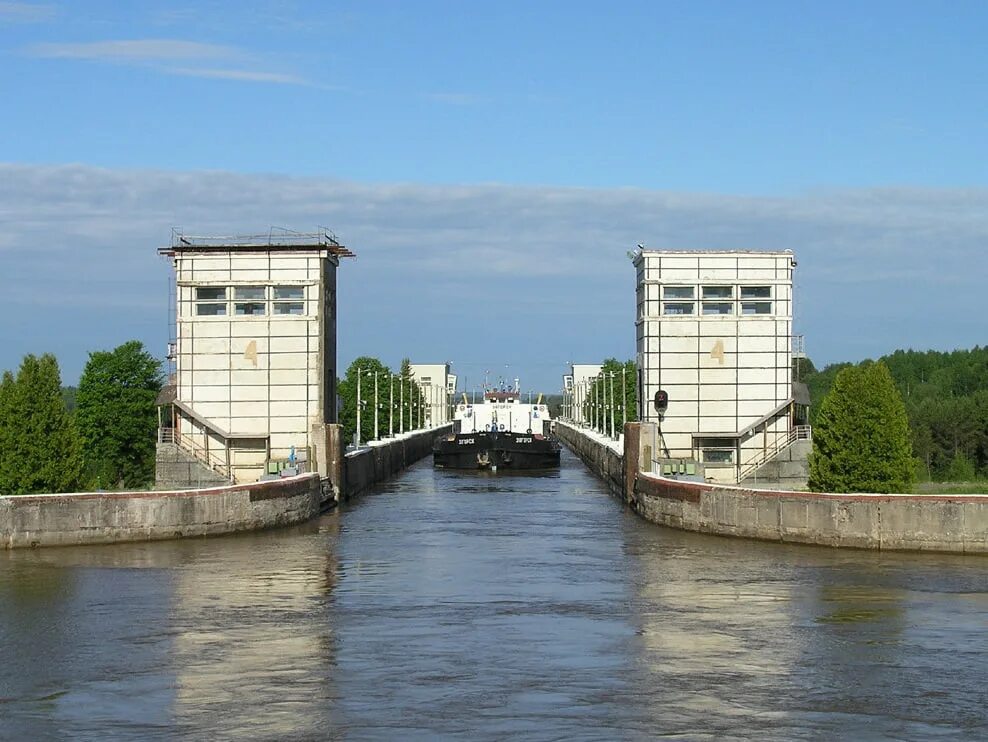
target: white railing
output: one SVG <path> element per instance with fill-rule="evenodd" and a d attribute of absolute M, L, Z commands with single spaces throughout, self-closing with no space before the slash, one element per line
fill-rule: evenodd
<path fill-rule="evenodd" d="M 776 441 L 775 445 L 763 451 L 757 456 L 739 468 L 738 481 L 740 483 L 756 470 L 773 459 L 781 452 L 800 440 L 812 440 L 812 427 L 808 425 L 802 425 L 791 428 L 786 437 Z"/>

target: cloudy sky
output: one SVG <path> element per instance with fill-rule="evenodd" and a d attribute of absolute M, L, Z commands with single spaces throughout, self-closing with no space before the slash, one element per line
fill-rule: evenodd
<path fill-rule="evenodd" d="M 449 360 L 470 385 L 505 368 L 528 388 L 555 391 L 566 363 L 634 354 L 634 271 L 625 253 L 641 241 L 651 248 L 792 249 L 796 255 L 796 327 L 816 364 L 878 356 L 899 347 L 947 349 L 985 344 L 988 333 L 988 89 L 988 7 L 982 3 L 503 2 L 487 7 L 455 2 L 140 2 L 32 3 L 0 2 L 0 284 L 7 311 L 0 314 L 0 368 L 15 368 L 24 353 L 51 351 L 59 357 L 66 382 L 75 382 L 89 352 L 137 337 L 159 354 L 168 337 L 168 262 L 155 254 L 176 225 L 193 234 L 266 233 L 272 225 L 306 231 L 326 224 L 359 255 L 340 270 L 340 362 L 367 353 L 395 366 L 404 355 L 423 362 Z"/>

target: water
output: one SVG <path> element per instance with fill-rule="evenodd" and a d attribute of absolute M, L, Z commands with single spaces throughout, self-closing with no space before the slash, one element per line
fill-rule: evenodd
<path fill-rule="evenodd" d="M 0 553 L 0 739 L 426 739 L 645 740 L 668 736 L 686 739 L 982 739 L 987 737 L 988 561 L 982 558 L 868 553 L 754 543 L 671 531 L 647 524 L 625 509 L 565 450 L 562 469 L 550 476 L 528 477 L 432 471 L 429 460 L 335 513 L 295 529 L 208 540 Z"/>

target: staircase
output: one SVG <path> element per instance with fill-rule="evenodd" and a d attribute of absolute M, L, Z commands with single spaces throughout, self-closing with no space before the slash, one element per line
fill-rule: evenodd
<path fill-rule="evenodd" d="M 808 461 L 812 446 L 812 431 L 810 425 L 794 427 L 785 439 L 741 467 L 738 478 L 739 484 L 763 489 L 806 490 L 809 473 Z"/>

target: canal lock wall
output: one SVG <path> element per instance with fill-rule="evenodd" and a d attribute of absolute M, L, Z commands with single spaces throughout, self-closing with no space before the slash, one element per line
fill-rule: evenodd
<path fill-rule="evenodd" d="M 559 421 L 556 433 L 614 493 L 619 494 L 640 516 L 653 523 L 687 531 L 760 540 L 865 549 L 919 551 L 973 554 L 988 554 L 988 495 L 838 494 L 763 490 L 678 480 L 640 471 L 642 423 L 626 424 L 623 455 L 618 455 L 610 443 L 571 425 Z"/>
<path fill-rule="evenodd" d="M 12 496 L 0 496 L 0 549 L 132 542 L 210 536 L 280 527 L 301 523 L 316 517 L 333 500 L 348 499 L 391 477 L 431 453 L 433 439 L 450 431 L 450 425 L 430 430 L 420 431 L 370 445 L 335 459 L 328 478 L 316 473 L 246 484 L 133 492 L 98 492 Z"/>

